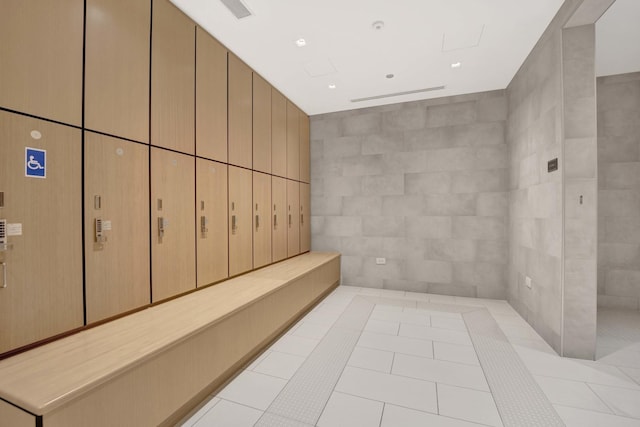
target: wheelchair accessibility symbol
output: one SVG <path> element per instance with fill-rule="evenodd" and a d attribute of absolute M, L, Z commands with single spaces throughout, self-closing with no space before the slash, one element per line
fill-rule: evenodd
<path fill-rule="evenodd" d="M 42 178 L 46 178 L 46 150 L 37 149 L 26 147 L 25 150 L 25 176 L 29 177 Z"/>

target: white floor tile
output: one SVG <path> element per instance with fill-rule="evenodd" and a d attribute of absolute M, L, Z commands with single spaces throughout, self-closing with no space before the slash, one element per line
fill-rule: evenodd
<path fill-rule="evenodd" d="M 623 388 L 613 387 L 591 384 L 590 387 L 617 415 L 640 419 L 640 391 Z"/>
<path fill-rule="evenodd" d="M 222 399 L 215 397 L 211 397 L 208 401 L 204 402 L 204 403 L 197 411 L 190 415 L 188 419 L 184 423 L 180 424 L 179 423 L 180 427 L 191 427 L 195 426 L 198 421 Z"/>
<path fill-rule="evenodd" d="M 640 385 L 640 369 L 621 367 L 620 369 L 638 384 Z"/>
<path fill-rule="evenodd" d="M 356 347 L 353 352 L 347 364 L 349 366 L 373 370 L 386 373 L 390 373 L 393 360 L 394 353 L 387 351 L 372 349 L 361 347 Z"/>
<path fill-rule="evenodd" d="M 533 376 L 547 397 L 552 403 L 561 405 L 607 413 L 611 413 L 610 409 L 603 402 L 586 383 L 541 376 Z"/>
<path fill-rule="evenodd" d="M 309 323 L 303 320 L 300 326 L 291 335 L 295 336 L 312 339 L 321 340 L 326 334 L 331 327 L 331 324 L 325 324 Z"/>
<path fill-rule="evenodd" d="M 357 344 L 358 347 L 370 348 L 375 349 L 413 355 L 433 358 L 433 350 L 431 341 L 419 339 L 381 334 L 367 332 L 363 332 Z"/>
<path fill-rule="evenodd" d="M 635 350 L 635 347 L 627 347 L 610 353 L 605 356 L 598 359 L 598 362 L 621 367 L 626 367 L 640 369 L 640 351 Z M 600 345 L 598 345 L 598 350 L 600 350 Z"/>
<path fill-rule="evenodd" d="M 445 329 L 452 330 L 468 332 L 466 326 L 462 319 L 455 318 L 451 318 L 439 316 L 433 316 L 431 320 L 431 326 L 435 328 Z"/>
<path fill-rule="evenodd" d="M 385 404 L 382 420 L 380 427 L 468 427 L 477 427 L 481 426 L 480 424 L 472 423 L 439 415 L 432 414 L 425 412 L 404 408 L 389 404 Z"/>
<path fill-rule="evenodd" d="M 384 403 L 336 392 L 334 392 L 331 396 L 317 424 L 320 427 L 379 427 Z"/>
<path fill-rule="evenodd" d="M 440 414 L 449 417 L 487 425 L 501 427 L 502 423 L 491 393 L 463 388 L 442 384 L 438 384 L 437 388 L 439 411 Z"/>
<path fill-rule="evenodd" d="M 469 388 L 488 392 L 489 388 L 485 378 L 483 370 L 478 366 L 473 366 L 401 354 L 396 354 L 392 369 L 392 374 L 404 376 L 423 380 Z"/>
<path fill-rule="evenodd" d="M 319 342 L 319 340 L 306 338 L 292 335 L 293 336 L 282 336 L 269 350 L 307 357 L 315 348 Z"/>
<path fill-rule="evenodd" d="M 640 420 L 613 415 L 558 405 L 553 405 L 567 427 L 640 427 Z"/>
<path fill-rule="evenodd" d="M 346 367 L 335 389 L 337 391 L 365 398 L 419 410 L 436 413 L 437 407 L 435 383 L 392 375 L 373 371 L 350 367 Z"/>
<path fill-rule="evenodd" d="M 398 322 L 421 325 L 427 326 L 431 326 L 430 320 L 430 316 L 424 313 L 411 312 L 401 311 L 378 311 L 374 310 L 371 315 L 370 319 L 386 321 Z"/>
<path fill-rule="evenodd" d="M 282 379 L 250 371 L 245 371 L 239 375 L 218 394 L 217 397 L 264 411 L 272 402 L 277 396 L 285 385 L 287 381 Z"/>
<path fill-rule="evenodd" d="M 391 335 L 397 335 L 399 328 L 399 322 L 370 319 L 365 326 L 364 330 L 370 332 Z"/>
<path fill-rule="evenodd" d="M 427 294 L 428 296 L 427 297 L 429 302 L 442 303 L 451 304 L 455 304 L 456 300 L 455 296 L 442 295 L 436 294 Z"/>
<path fill-rule="evenodd" d="M 259 419 L 264 412 L 232 402 L 221 400 L 196 423 L 194 427 L 213 427 L 217 426 L 234 427 L 252 427 Z"/>
<path fill-rule="evenodd" d="M 429 296 L 429 294 L 423 293 L 414 292 L 406 291 L 405 293 L 405 297 L 409 299 L 420 300 L 427 301 Z"/>
<path fill-rule="evenodd" d="M 305 357 L 272 351 L 252 370 L 256 372 L 288 380 L 292 377 L 305 360 Z"/>
<path fill-rule="evenodd" d="M 271 349 L 267 349 L 254 360 L 246 369 L 249 370 L 254 370 L 260 363 L 265 358 L 271 353 Z"/>
<path fill-rule="evenodd" d="M 402 336 L 421 339 L 444 342 L 455 344 L 467 345 L 471 346 L 472 343 L 467 332 L 447 330 L 424 326 L 408 324 L 401 324 L 400 327 L 399 335 Z"/>
<path fill-rule="evenodd" d="M 443 310 L 441 305 L 436 308 L 432 303 L 417 302 L 417 309 L 414 310 L 410 309 L 405 309 L 406 312 L 416 312 L 424 314 L 431 316 L 448 317 L 453 318 L 462 319 L 461 311 L 453 310 Z"/>
<path fill-rule="evenodd" d="M 474 347 L 470 346 L 438 342 L 433 342 L 434 348 L 434 359 L 477 366 L 480 366 Z"/>

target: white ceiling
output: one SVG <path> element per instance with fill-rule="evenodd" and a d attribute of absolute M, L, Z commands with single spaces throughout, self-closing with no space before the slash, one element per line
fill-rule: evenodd
<path fill-rule="evenodd" d="M 596 23 L 596 76 L 612 75 L 640 71 L 640 0 L 617 0 Z"/>
<path fill-rule="evenodd" d="M 254 15 L 238 21 L 219 0 L 170 0 L 306 112 L 310 115 L 402 102 L 505 88 L 533 47 L 561 5 L 563 0 L 298 0 L 242 0 Z M 444 90 L 404 95 L 354 103 L 353 99 L 419 90 L 444 85 Z M 371 25 L 380 19 L 386 24 L 382 30 L 374 30 Z M 295 41 L 303 37 L 308 44 L 301 48 L 296 46 Z M 461 68 L 451 69 L 453 62 L 461 62 Z M 640 0 L 618 0 L 638 4 Z M 395 78 L 387 79 L 386 74 L 394 74 Z M 329 89 L 329 84 L 336 84 L 336 89 Z"/>

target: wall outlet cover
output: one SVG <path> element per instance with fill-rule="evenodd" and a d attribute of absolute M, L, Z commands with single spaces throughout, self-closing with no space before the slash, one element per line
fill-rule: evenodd
<path fill-rule="evenodd" d="M 386 263 L 386 258 L 376 258 L 376 264 L 379 265 L 385 265 Z"/>
<path fill-rule="evenodd" d="M 532 287 L 532 280 L 529 276 L 525 276 L 525 284 L 530 290 Z"/>

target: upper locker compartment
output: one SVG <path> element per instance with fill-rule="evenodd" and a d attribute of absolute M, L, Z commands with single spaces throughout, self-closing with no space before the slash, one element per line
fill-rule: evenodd
<path fill-rule="evenodd" d="M 84 7 L 84 0 L 66 0 L 52 1 L 30 0 L 3 0 L 0 7 L 0 106 L 6 108 L 77 126 L 81 126 L 82 106 L 83 19 Z"/>
<path fill-rule="evenodd" d="M 300 112 L 300 141 L 300 181 L 310 183 L 310 121 L 308 116 L 304 113 Z"/>
<path fill-rule="evenodd" d="M 195 134 L 194 130 L 195 106 L 195 24 L 185 15 L 167 0 L 153 0 L 153 9 L 151 88 L 151 144 L 189 154 L 195 154 Z"/>
<path fill-rule="evenodd" d="M 287 177 L 287 102 L 285 97 L 272 87 L 272 101 L 271 105 L 272 117 L 272 123 L 271 127 L 272 131 L 272 174 L 276 176 Z"/>
<path fill-rule="evenodd" d="M 196 152 L 198 156 L 227 163 L 227 50 L 205 31 L 198 27 L 196 34 L 196 44 L 197 48 L 196 55 Z"/>
<path fill-rule="evenodd" d="M 287 162 L 287 178 L 295 180 L 300 180 L 300 149 L 299 145 L 300 137 L 300 122 L 299 118 L 300 114 L 299 109 L 294 104 L 287 100 L 287 120 L 286 142 L 287 146 L 286 150 Z"/>
<path fill-rule="evenodd" d="M 270 84 L 254 72 L 253 77 L 253 169 L 265 173 L 271 173 L 272 169 L 272 144 L 271 140 L 272 136 L 272 101 L 271 97 L 272 89 Z"/>
<path fill-rule="evenodd" d="M 85 127 L 89 129 L 145 143 L 149 142 L 149 34 L 151 5 L 149 0 L 139 0 L 124 2 L 116 2 L 108 0 L 87 0 L 85 96 Z"/>
<path fill-rule="evenodd" d="M 81 131 L 70 127 L 0 111 L 0 178 L 2 197 L 0 203 L 0 343 L 0 354 L 83 326 L 82 227 Z"/>
<path fill-rule="evenodd" d="M 252 152 L 252 70 L 231 52 L 228 57 L 228 149 L 229 163 L 235 165 L 251 169 L 253 157 Z"/>
<path fill-rule="evenodd" d="M 85 233 L 86 301 L 87 322 L 92 323 L 130 311 L 150 303 L 149 266 L 149 146 L 93 133 L 85 132 Z"/>

